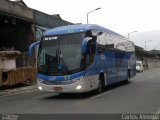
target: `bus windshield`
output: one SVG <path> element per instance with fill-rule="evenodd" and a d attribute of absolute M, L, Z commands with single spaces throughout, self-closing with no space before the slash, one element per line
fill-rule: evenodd
<path fill-rule="evenodd" d="M 42 74 L 49 75 L 65 75 L 80 71 L 82 67 L 81 58 L 82 58 L 81 53 L 81 45 L 83 38 L 84 40 L 85 34 L 83 33 L 78 33 L 74 34 L 70 34 L 54 36 L 49 36 L 43 37 L 39 47 L 38 60 L 38 65 L 37 63 L 38 68 L 38 72 Z"/>

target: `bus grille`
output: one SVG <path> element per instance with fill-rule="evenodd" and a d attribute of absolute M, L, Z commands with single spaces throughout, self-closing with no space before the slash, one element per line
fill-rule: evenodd
<path fill-rule="evenodd" d="M 75 83 L 77 81 L 73 81 L 69 80 L 71 81 L 42 81 L 43 84 L 50 85 L 65 85 Z"/>

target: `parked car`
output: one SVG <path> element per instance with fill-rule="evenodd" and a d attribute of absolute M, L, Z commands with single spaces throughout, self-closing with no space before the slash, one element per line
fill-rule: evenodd
<path fill-rule="evenodd" d="M 142 61 L 136 61 L 136 71 L 139 72 L 143 72 L 143 70 L 144 70 Z"/>

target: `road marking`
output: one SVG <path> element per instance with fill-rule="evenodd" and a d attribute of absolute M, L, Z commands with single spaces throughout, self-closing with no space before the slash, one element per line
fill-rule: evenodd
<path fill-rule="evenodd" d="M 35 99 L 40 99 L 41 98 L 54 96 L 58 95 L 58 93 L 52 93 L 43 95 L 39 96 L 33 98 Z"/>
<path fill-rule="evenodd" d="M 91 99 L 94 99 L 106 94 L 110 93 L 111 91 L 112 90 L 105 92 L 95 96 L 91 97 Z"/>
<path fill-rule="evenodd" d="M 159 108 L 156 113 L 156 114 L 160 114 L 160 108 Z"/>

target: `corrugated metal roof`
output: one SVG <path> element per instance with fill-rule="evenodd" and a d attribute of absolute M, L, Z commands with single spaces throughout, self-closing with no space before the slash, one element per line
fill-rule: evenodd
<path fill-rule="evenodd" d="M 56 17 L 58 16 L 49 15 L 45 13 L 35 10 L 33 11 L 34 13 L 34 19 L 37 25 L 46 27 L 51 28 L 55 28 L 56 27 L 68 25 L 73 24 L 71 23 L 66 21 L 61 19 L 61 18 Z"/>
<path fill-rule="evenodd" d="M 25 6 L 28 7 L 23 0 L 8 0 L 10 1 L 18 4 L 19 5 Z"/>

